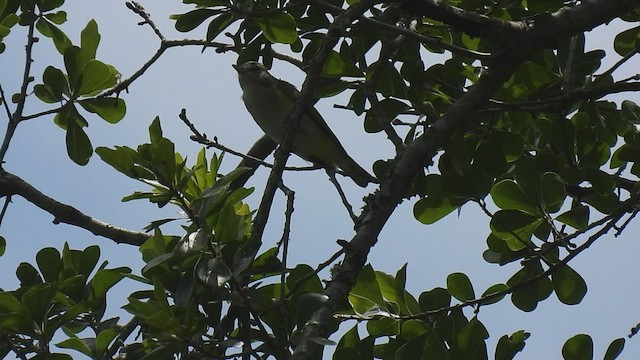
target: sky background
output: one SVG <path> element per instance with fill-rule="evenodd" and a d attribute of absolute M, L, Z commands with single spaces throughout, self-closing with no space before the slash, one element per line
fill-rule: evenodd
<path fill-rule="evenodd" d="M 175 142 L 177 151 L 193 160 L 201 147 L 189 140 L 190 132 L 178 118 L 181 109 L 186 107 L 189 118 L 199 129 L 226 146 L 245 152 L 262 133 L 243 106 L 235 72 L 230 65 L 236 61 L 235 54 L 220 54 L 197 47 L 172 48 L 122 95 L 127 103 L 127 115 L 118 125 L 111 125 L 96 117 L 87 117 L 90 123 L 87 132 L 94 146 L 137 145 L 148 141 L 148 127 L 154 117 L 159 116 L 165 136 Z M 570 264 L 587 282 L 589 290 L 583 302 L 576 306 L 562 305 L 554 294 L 531 313 L 521 312 L 507 300 L 481 309 L 479 317 L 491 334 L 488 345 L 491 355 L 500 336 L 523 329 L 532 333 L 523 352 L 516 359 L 561 359 L 561 347 L 568 338 L 578 333 L 591 334 L 595 344 L 595 358 L 601 358 L 612 339 L 625 336 L 640 320 L 639 291 L 636 275 L 640 246 L 638 242 L 639 226 L 632 223 L 619 238 L 609 236 L 601 239 Z M 22 178 L 47 195 L 76 207 L 88 215 L 124 228 L 140 230 L 152 220 L 177 215 L 177 208 L 168 207 L 161 209 L 144 201 L 121 203 L 120 199 L 136 190 L 147 190 L 146 186 L 118 173 L 95 156 L 86 167 L 78 166 L 68 159 L 65 148 L 65 133 L 52 122 L 53 116 L 26 121 L 20 125 L 9 150 L 4 168 Z M 502 267 L 484 262 L 481 254 L 486 248 L 489 220 L 474 203 L 466 205 L 458 216 L 454 213 L 433 225 L 423 225 L 413 218 L 412 209 L 415 198 L 398 207 L 380 236 L 368 259 L 375 269 L 393 274 L 408 262 L 407 289 L 417 297 L 423 291 L 445 286 L 447 274 L 464 271 L 470 278 L 478 295 L 493 284 L 506 282 L 520 267 L 517 263 Z M 11 289 L 18 286 L 14 271 L 20 262 L 34 262 L 36 252 L 47 245 L 60 249 L 66 241 L 77 250 L 98 243 L 111 267 L 128 266 L 137 274 L 143 264 L 137 248 L 127 245 L 118 245 L 73 226 L 52 224 L 52 216 L 19 197 L 14 197 L 0 229 L 0 233 L 7 241 L 7 252 L 0 259 L 1 287 Z M 296 192 L 289 264 L 308 263 L 313 266 L 328 258 L 339 249 L 335 240 L 352 238 L 353 226 L 324 171 L 286 173 L 285 184 Z M 97 21 L 102 38 L 97 58 L 116 67 L 126 79 L 154 54 L 160 43 L 149 27 L 138 27 L 139 17 L 126 8 L 123 1 L 86 0 L 66 3 L 69 21 L 61 27 L 75 44 L 79 43 L 79 32 L 91 18 Z M 350 155 L 369 171 L 375 159 L 393 157 L 393 147 L 383 134 L 366 134 L 362 128 L 362 119 L 347 111 L 334 109 L 332 104 L 345 104 L 348 98 L 338 97 L 321 101 L 317 106 Z M 16 26 L 6 41 L 8 49 L 0 58 L 0 81 L 6 93 L 12 94 L 18 91 L 23 66 L 24 32 Z M 182 39 L 186 36 L 175 31 L 169 14 L 186 12 L 192 8 L 177 1 L 148 1 L 140 1 L 168 39 Z M 609 50 L 602 69 L 620 58 L 610 50 L 612 36 L 634 24 L 615 22 L 587 38 L 587 48 Z M 63 69 L 62 59 L 48 39 L 42 37 L 35 49 L 34 77 L 40 83 L 42 71 L 49 64 Z M 264 239 L 266 244 L 275 244 L 281 237 L 284 208 L 283 196 L 278 193 Z M 276 64 L 271 73 L 300 87 L 304 74 L 288 64 Z M 257 208 L 268 172 L 261 168 L 247 185 L 258 189 L 247 200 L 252 209 Z M 360 208 L 362 198 L 375 188 L 360 189 L 347 178 L 339 178 L 355 208 Z M 111 307 L 118 308 L 126 303 L 126 296 L 139 285 L 126 279 L 111 297 Z M 638 338 L 629 339 L 621 359 L 640 359 Z M 29 99 L 26 114 L 48 109 L 34 97 Z M 223 166 L 224 171 L 232 169 L 240 159 L 226 154 Z M 188 34 L 189 38 L 204 37 L 206 25 Z M 634 73 L 633 62 L 615 78 L 620 79 Z M 183 234 L 177 226 L 162 228 L 165 233 Z M 292 156 L 289 164 L 305 165 L 304 161 Z M 7 120 L 2 116 L 0 125 L 4 128 Z M 628 99 L 640 102 L 635 93 Z"/>

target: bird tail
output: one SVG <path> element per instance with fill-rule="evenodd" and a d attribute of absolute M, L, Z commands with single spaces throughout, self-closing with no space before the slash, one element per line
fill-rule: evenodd
<path fill-rule="evenodd" d="M 370 183 L 377 183 L 378 181 L 375 177 L 371 175 L 357 163 L 352 159 L 348 157 L 349 161 L 345 164 L 341 164 L 339 167 L 344 171 L 344 173 L 348 176 L 358 185 L 362 187 L 366 187 Z"/>

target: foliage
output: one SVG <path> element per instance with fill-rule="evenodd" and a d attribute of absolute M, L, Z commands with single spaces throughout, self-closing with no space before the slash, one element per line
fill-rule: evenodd
<path fill-rule="evenodd" d="M 50 348 L 55 336 L 58 348 L 75 350 L 90 358 L 181 359 L 252 357 L 289 358 L 295 350 L 308 358 L 320 358 L 322 349 L 309 355 L 304 344 L 335 345 L 334 359 L 485 359 L 493 352 L 497 360 L 511 359 L 524 350 L 529 334 L 525 329 L 500 337 L 494 350 L 487 347 L 490 332 L 481 321 L 479 309 L 509 299 L 520 310 L 530 312 L 553 295 L 564 305 L 578 305 L 587 294 L 587 281 L 568 263 L 613 228 L 620 233 L 637 212 L 640 169 L 640 106 L 628 99 L 619 105 L 602 97 L 615 92 L 639 90 L 637 78 L 614 80 L 615 69 L 601 70 L 605 50 L 585 50 L 585 28 L 557 29 L 557 38 L 536 42 L 514 24 L 530 27 L 530 33 L 571 15 L 571 11 L 553 13 L 564 6 L 589 18 L 595 26 L 616 18 L 637 24 L 640 12 L 622 10 L 631 3 L 620 0 L 616 12 L 600 14 L 578 1 L 511 1 L 455 0 L 441 2 L 369 1 L 183 0 L 186 12 L 173 16 L 176 30 L 186 33 L 206 28 L 205 38 L 194 42 L 161 40 L 161 49 L 186 45 L 207 46 L 238 53 L 238 63 L 257 59 L 269 67 L 276 61 L 288 61 L 309 72 L 299 102 L 348 93 L 348 110 L 364 115 L 363 129 L 369 133 L 384 132 L 397 148 L 396 158 L 379 160 L 373 167 L 381 184 L 357 220 L 354 240 L 343 245 L 344 258 L 330 282 L 324 284 L 317 273 L 325 267 L 306 264 L 286 265 L 286 234 L 277 247 L 264 249 L 260 238 L 266 222 L 263 209 L 253 210 L 243 201 L 254 191 L 238 185 L 250 170 L 243 168 L 221 174 L 222 155 L 200 152 L 192 166 L 163 134 L 158 117 L 149 125 L 149 142 L 134 149 L 126 146 L 99 147 L 94 152 L 115 170 L 146 185 L 147 190 L 135 192 L 122 200 L 147 200 L 160 207 L 176 206 L 186 218 L 157 219 L 144 230 L 154 233 L 138 246 L 146 266 L 135 276 L 126 268 L 108 269 L 95 244 L 83 250 L 43 248 L 36 256 L 36 266 L 24 263 L 17 269 L 20 288 L 0 293 L 0 354 L 35 359 L 71 359 L 69 355 Z M 80 45 L 73 45 L 61 27 L 67 19 L 63 0 L 0 0 L 0 53 L 14 25 L 27 28 L 26 78 L 10 104 L 2 91 L 8 125 L 2 157 L 18 123 L 50 115 L 65 133 L 68 158 L 80 165 L 87 164 L 95 150 L 83 129 L 97 117 L 116 125 L 126 114 L 124 89 L 156 61 L 126 80 L 114 67 L 95 58 L 101 35 L 92 19 L 80 34 Z M 465 206 L 477 204 L 486 212 L 489 225 L 484 260 L 497 265 L 519 262 L 520 267 L 505 284 L 496 284 L 479 293 L 465 273 L 450 273 L 442 286 L 413 295 L 405 289 L 408 274 L 406 265 L 393 275 L 376 270 L 365 258 L 378 235 L 367 233 L 372 216 L 387 200 L 392 208 L 402 201 L 412 201 L 415 218 L 428 226 Z M 48 65 L 32 87 L 29 66 L 37 35 L 51 40 L 64 63 L 64 70 Z M 118 318 L 104 319 L 108 291 L 125 277 L 136 282 L 125 308 L 133 317 L 123 325 Z M 594 343 L 590 336 L 581 333 L 567 340 L 560 353 L 567 360 L 594 358 Z M 626 62 L 639 50 L 640 26 L 619 32 L 612 45 Z M 164 235 L 160 227 L 174 220 L 186 221 L 183 235 Z M 50 109 L 25 116 L 24 108 L 33 95 Z M 623 351 L 625 339 L 615 339 L 606 351 L 605 359 L 616 359 Z M 160 34 L 148 14 L 136 3 L 127 5 Z M 354 319 L 353 324 L 335 344 L 329 336 Z M 445 62 L 427 63 L 433 54 L 448 54 Z M 209 146 L 215 146 L 196 131 L 193 137 Z M 331 287 L 346 286 L 341 299 Z M 275 175 L 282 156 L 276 154 Z M 423 168 L 436 164 L 426 176 Z M 224 35 L 230 44 L 217 43 Z M 268 184 L 265 195 L 277 188 Z"/>

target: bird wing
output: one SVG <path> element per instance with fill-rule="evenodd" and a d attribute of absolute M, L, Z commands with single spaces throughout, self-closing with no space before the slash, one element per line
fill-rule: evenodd
<path fill-rule="evenodd" d="M 307 106 L 307 110 L 310 117 L 318 127 L 320 127 L 326 134 L 332 138 L 342 152 L 346 154 L 346 151 L 336 136 L 321 115 L 314 106 L 309 104 Z M 300 92 L 296 88 L 295 86 L 283 80 L 277 79 L 279 83 L 279 88 L 282 89 L 285 94 L 293 100 L 292 103 L 296 103 L 300 96 Z"/>

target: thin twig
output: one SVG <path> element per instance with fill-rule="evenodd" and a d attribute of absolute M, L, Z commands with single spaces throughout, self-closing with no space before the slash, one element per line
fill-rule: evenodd
<path fill-rule="evenodd" d="M 330 182 L 333 184 L 337 191 L 343 204 L 354 224 L 357 224 L 358 218 L 353 212 L 353 208 L 346 197 L 346 195 L 343 190 L 341 186 L 337 180 L 335 176 L 335 172 L 330 170 L 326 169 L 326 172 L 329 177 Z"/>
<path fill-rule="evenodd" d="M 134 1 L 126 2 L 126 6 L 135 13 L 144 19 L 144 22 L 139 23 L 138 25 L 144 25 L 146 24 L 150 26 L 161 41 L 165 41 L 165 38 L 158 28 L 152 20 L 150 16 L 142 6 L 138 3 Z"/>
<path fill-rule="evenodd" d="M 239 157 L 245 159 L 253 161 L 268 168 L 273 168 L 273 164 L 266 162 L 262 159 L 249 155 L 243 153 L 228 147 L 219 143 L 215 137 L 213 141 L 208 139 L 205 134 L 200 133 L 193 123 L 189 120 L 186 114 L 186 109 L 182 109 L 179 118 L 187 125 L 194 135 L 190 136 L 192 140 L 208 147 L 212 147 Z M 299 167 L 285 167 L 285 171 L 308 171 L 322 169 L 318 166 L 314 165 L 313 166 Z"/>
<path fill-rule="evenodd" d="M 621 66 L 637 54 L 640 49 L 637 46 L 633 51 L 626 55 L 617 62 L 609 69 L 607 70 L 603 73 L 595 76 L 597 82 L 597 79 L 605 78 L 611 75 Z"/>
<path fill-rule="evenodd" d="M 6 114 L 8 122 L 9 120 L 10 122 L 12 118 L 12 114 L 8 104 L 8 100 L 10 99 L 7 99 L 5 93 L 1 84 L 0 85 L 0 101 L 2 101 Z"/>
<path fill-rule="evenodd" d="M 11 195 L 7 195 L 5 198 L 5 200 L 4 204 L 0 213 L 0 227 L 1 225 L 3 220 L 9 205 L 12 201 L 11 200 Z"/>
<path fill-rule="evenodd" d="M 286 198 L 285 221 L 283 229 L 283 233 L 281 239 L 278 243 L 278 247 L 282 246 L 282 267 L 280 277 L 280 299 L 279 304 L 281 304 L 280 309 L 280 314 L 284 319 L 283 323 L 287 322 L 289 317 L 287 309 L 287 302 L 281 300 L 285 299 L 286 291 L 286 280 L 289 246 L 292 214 L 294 210 L 294 204 L 295 192 L 290 189 L 282 183 L 280 185 L 280 189 L 285 194 Z M 286 338 L 287 342 L 290 339 Z"/>

